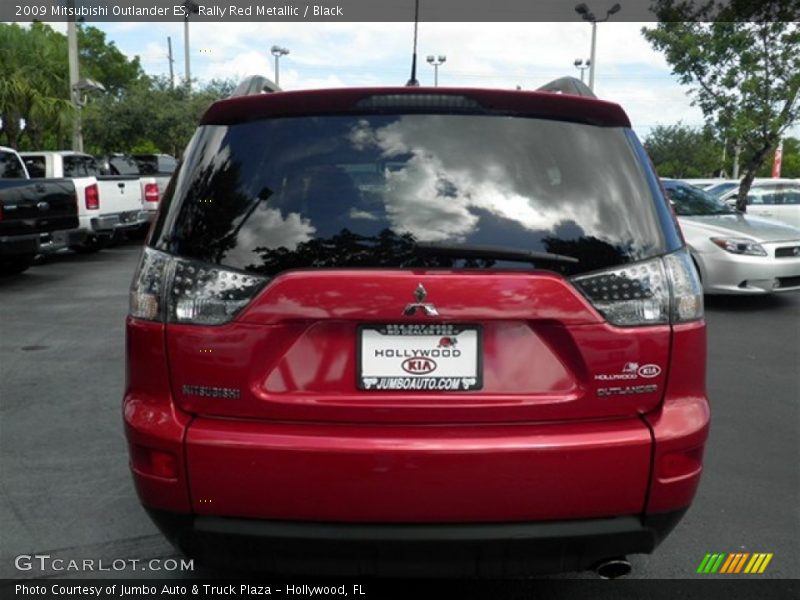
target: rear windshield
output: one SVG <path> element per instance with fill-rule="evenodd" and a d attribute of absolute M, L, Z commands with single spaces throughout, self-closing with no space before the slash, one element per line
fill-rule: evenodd
<path fill-rule="evenodd" d="M 136 161 L 131 158 L 124 156 L 111 156 L 109 157 L 99 157 L 100 169 L 102 175 L 107 176 L 136 176 L 140 175 L 140 171 Z"/>
<path fill-rule="evenodd" d="M 676 214 L 680 216 L 702 216 L 726 214 L 731 214 L 735 212 L 719 199 L 704 191 L 687 184 L 665 182 L 665 188 Z"/>
<path fill-rule="evenodd" d="M 172 174 L 177 166 L 177 162 L 173 157 L 165 155 L 133 155 L 133 159 L 138 167 L 139 173 L 143 175 Z"/>
<path fill-rule="evenodd" d="M 367 267 L 380 268 L 438 267 L 447 268 L 550 268 L 570 274 L 629 263 L 665 252 L 665 243 L 652 193 L 625 129 L 537 119 L 497 116 L 408 114 L 404 115 L 336 116 L 269 119 L 230 126 L 212 125 L 201 127 L 187 150 L 184 163 L 167 197 L 152 239 L 156 248 L 211 263 L 270 276 L 290 269 Z M 534 265 L 487 256 L 460 256 L 452 249 L 466 246 L 552 253 L 574 257 L 578 262 Z M 451 250 L 439 256 L 419 246 L 444 245 Z"/>
<path fill-rule="evenodd" d="M 25 179 L 25 172 L 22 164 L 19 158 L 15 155 L 8 152 L 0 151 L 0 178 L 17 179 Z"/>
<path fill-rule="evenodd" d="M 93 157 L 82 155 L 65 155 L 63 158 L 63 176 L 69 178 L 78 178 L 92 176 L 97 176 L 100 174 L 96 163 Z"/>

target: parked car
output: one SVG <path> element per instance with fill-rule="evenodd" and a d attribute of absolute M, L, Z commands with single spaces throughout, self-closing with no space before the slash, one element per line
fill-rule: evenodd
<path fill-rule="evenodd" d="M 662 180 L 672 203 L 693 259 L 700 273 L 704 291 L 710 294 L 759 294 L 800 290 L 800 230 L 779 222 L 737 212 L 718 199 L 685 183 L 673 180 Z"/>
<path fill-rule="evenodd" d="M 698 188 L 706 190 L 713 186 L 718 185 L 726 180 L 719 178 L 689 178 L 679 180 Z"/>
<path fill-rule="evenodd" d="M 747 195 L 747 214 L 777 220 L 792 226 L 800 228 L 800 179 L 768 179 L 755 179 Z M 719 196 L 722 200 L 734 206 L 738 193 L 738 186 Z"/>
<path fill-rule="evenodd" d="M 70 151 L 39 151 L 21 153 L 32 178 L 45 177 L 64 177 L 71 178 L 84 201 L 79 206 L 80 229 L 87 235 L 82 243 L 71 246 L 77 252 L 94 252 L 102 248 L 115 235 L 138 226 L 147 221 L 142 212 L 142 202 L 138 176 L 112 176 L 102 175 L 95 160 L 91 155 Z"/>
<path fill-rule="evenodd" d="M 141 191 L 141 205 L 143 222 L 141 229 L 146 230 L 155 218 L 163 191 L 166 187 L 170 176 L 153 171 L 148 164 L 131 156 L 120 154 L 108 154 L 96 157 L 102 173 L 108 175 L 118 175 L 135 176 L 139 179 Z"/>
<path fill-rule="evenodd" d="M 73 182 L 68 179 L 31 180 L 21 158 L 12 148 L 0 147 L 0 276 L 24 272 L 32 263 L 40 248 L 41 235 L 50 235 L 65 239 L 65 243 L 80 241 L 82 235 L 75 229 L 79 226 L 76 191 Z"/>
<path fill-rule="evenodd" d="M 413 87 L 280 92 L 233 98 L 215 103 L 205 115 L 167 192 L 132 282 L 123 413 L 133 476 L 141 501 L 160 528 L 183 552 L 218 564 L 321 573 L 412 573 L 510 575 L 595 568 L 608 577 L 628 570 L 625 554 L 653 551 L 689 508 L 700 479 L 710 414 L 705 391 L 705 329 L 702 288 L 658 179 L 622 108 L 597 99 L 576 79 L 547 85 L 565 93 Z"/>
<path fill-rule="evenodd" d="M 738 190 L 740 184 L 740 180 L 722 180 L 719 182 L 703 189 L 704 191 L 718 198 L 731 190 L 735 189 Z"/>

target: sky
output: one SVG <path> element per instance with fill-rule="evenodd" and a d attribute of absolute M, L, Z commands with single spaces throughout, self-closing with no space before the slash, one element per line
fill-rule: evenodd
<path fill-rule="evenodd" d="M 190 49 L 192 78 L 203 82 L 215 78 L 239 79 L 256 74 L 274 78 L 274 60 L 269 50 L 275 44 L 288 48 L 291 54 L 280 59 L 280 87 L 286 90 L 365 85 L 403 85 L 409 79 L 413 23 L 277 23 L 273 22 L 217 23 L 190 23 Z M 433 85 L 434 70 L 424 59 L 430 54 L 447 56 L 439 71 L 440 86 L 492 87 L 532 89 L 564 75 L 580 76 L 573 62 L 578 58 L 589 59 L 591 27 L 588 23 L 421 23 L 419 27 L 418 58 L 418 79 L 422 85 Z M 662 55 L 652 49 L 640 33 L 642 27 L 653 23 L 608 23 L 598 24 L 595 85 L 597 96 L 621 104 L 628 114 L 638 135 L 643 138 L 657 125 L 673 125 L 680 121 L 691 126 L 703 125 L 702 111 L 692 105 L 688 87 L 680 85 Z M 176 80 L 184 76 L 184 28 L 182 23 L 123 22 L 119 23 L 94 23 L 128 56 L 138 55 L 147 74 L 169 75 L 167 38 L 171 36 Z M 64 30 L 64 23 L 53 23 L 53 27 Z"/>

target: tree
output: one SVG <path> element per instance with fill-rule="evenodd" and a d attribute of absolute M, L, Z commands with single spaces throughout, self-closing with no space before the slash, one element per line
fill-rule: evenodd
<path fill-rule="evenodd" d="M 723 167 L 721 163 L 723 145 L 716 139 L 709 128 L 697 129 L 680 123 L 670 126 L 658 126 L 651 130 L 644 143 L 645 147 L 659 174 L 664 177 L 685 178 L 710 177 L 717 175 Z"/>
<path fill-rule="evenodd" d="M 744 167 L 745 173 L 739 192 L 737 209 L 746 210 L 746 195 L 758 170 L 772 154 L 785 131 L 799 120 L 800 114 L 800 27 L 785 10 L 787 3 L 776 0 L 748 3 L 735 0 L 712 15 L 715 3 L 707 2 L 697 9 L 692 1 L 672 0 L 655 0 L 656 12 L 661 22 L 653 29 L 643 29 L 643 34 L 653 47 L 662 51 L 681 83 L 692 86 L 693 101 L 704 113 L 707 123 L 731 139 L 738 139 L 747 157 Z M 714 22 L 700 22 L 710 20 L 712 16 L 718 20 Z"/>
<path fill-rule="evenodd" d="M 78 31 L 78 40 L 81 77 L 87 77 L 101 82 L 109 94 L 117 95 L 124 89 L 143 77 L 144 73 L 138 56 L 129 59 L 118 49 L 113 41 L 107 41 L 105 33 L 96 27 L 90 26 L 79 26 Z"/>
<path fill-rule="evenodd" d="M 111 152 L 162 152 L 176 156 L 180 155 L 194 132 L 199 119 L 211 103 L 230 94 L 234 82 L 215 80 L 202 87 L 196 86 L 191 90 L 186 86 L 171 87 L 168 79 L 143 77 L 116 95 L 106 95 L 98 98 L 89 104 L 84 111 L 84 130 L 87 150 L 95 154 Z"/>
<path fill-rule="evenodd" d="M 0 114 L 3 120 L 2 140 L 8 145 L 21 149 L 63 148 L 72 130 L 75 109 L 70 97 L 67 44 L 66 36 L 39 22 L 34 22 L 26 28 L 15 24 L 0 24 Z M 116 95 L 144 76 L 137 56 L 130 60 L 112 43 L 107 41 L 104 33 L 95 27 L 81 26 L 79 30 L 80 64 L 81 76 L 95 79 L 104 85 L 111 95 Z"/>
<path fill-rule="evenodd" d="M 68 73 L 61 65 L 66 65 L 67 58 L 66 43 L 61 43 L 62 36 L 41 23 L 34 23 L 27 29 L 14 24 L 0 24 L 0 114 L 3 120 L 3 138 L 5 144 L 17 148 L 21 146 L 24 134 L 33 144 L 41 144 L 47 132 L 64 133 L 69 126 L 74 109 L 69 99 Z"/>

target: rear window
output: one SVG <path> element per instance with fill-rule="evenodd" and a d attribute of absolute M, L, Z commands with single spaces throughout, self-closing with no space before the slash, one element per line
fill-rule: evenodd
<path fill-rule="evenodd" d="M 174 171 L 177 165 L 177 161 L 173 157 L 166 155 L 135 155 L 131 158 L 136 162 L 140 174 L 145 175 L 171 175 Z"/>
<path fill-rule="evenodd" d="M 96 163 L 93 157 L 80 155 L 68 155 L 63 157 L 63 171 L 64 177 L 71 178 L 76 178 L 93 176 L 97 176 L 100 174 Z"/>
<path fill-rule="evenodd" d="M 25 178 L 25 171 L 19 158 L 12 153 L 0 151 L 0 178 L 15 179 Z"/>
<path fill-rule="evenodd" d="M 36 156 L 25 156 L 23 159 L 27 170 L 31 178 L 46 178 L 46 160 L 44 156 Z"/>
<path fill-rule="evenodd" d="M 666 242 L 645 173 L 625 129 L 564 122 L 502 116 L 408 114 L 404 115 L 335 116 L 270 119 L 229 126 L 209 125 L 200 128 L 186 152 L 184 164 L 169 191 L 152 239 L 157 248 L 210 263 L 267 275 L 298 268 L 345 268 L 354 267 L 531 268 L 532 264 L 450 252 L 441 256 L 418 250 L 421 245 L 476 246 L 561 254 L 579 259 L 577 263 L 534 265 L 569 273 L 584 272 L 645 259 L 665 252 Z"/>

